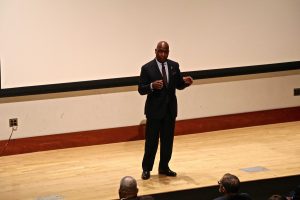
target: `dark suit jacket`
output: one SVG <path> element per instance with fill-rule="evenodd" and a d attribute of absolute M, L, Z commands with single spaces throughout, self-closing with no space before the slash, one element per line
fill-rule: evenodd
<path fill-rule="evenodd" d="M 216 200 L 251 200 L 251 197 L 246 193 L 240 193 L 236 194 L 230 195 L 226 195 L 213 199 Z"/>
<path fill-rule="evenodd" d="M 153 200 L 155 199 L 151 196 L 137 196 L 139 197 L 135 197 L 126 199 L 127 200 Z"/>
<path fill-rule="evenodd" d="M 184 82 L 179 68 L 179 64 L 171 60 L 167 60 L 169 77 L 168 87 L 164 87 L 163 89 L 159 90 L 151 90 L 150 83 L 157 80 L 162 80 L 162 75 L 155 59 L 142 66 L 141 71 L 139 83 L 138 90 L 141 95 L 147 95 L 147 99 L 145 105 L 145 114 L 147 118 L 160 119 L 165 116 L 166 112 L 170 112 L 172 117 L 176 118 L 177 114 L 177 106 L 176 89 L 183 89 L 188 86 Z"/>

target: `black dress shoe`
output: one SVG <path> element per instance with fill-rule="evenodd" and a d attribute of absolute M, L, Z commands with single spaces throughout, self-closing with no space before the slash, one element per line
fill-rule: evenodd
<path fill-rule="evenodd" d="M 159 169 L 159 174 L 162 174 L 167 176 L 176 177 L 177 175 L 177 173 L 169 169 L 165 170 L 163 170 Z"/>
<path fill-rule="evenodd" d="M 150 171 L 143 171 L 141 177 L 143 180 L 146 180 L 150 178 Z"/>

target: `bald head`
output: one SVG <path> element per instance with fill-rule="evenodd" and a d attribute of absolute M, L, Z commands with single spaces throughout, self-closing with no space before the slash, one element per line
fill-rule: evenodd
<path fill-rule="evenodd" d="M 119 195 L 120 198 L 123 198 L 136 197 L 138 192 L 137 183 L 135 179 L 133 177 L 129 176 L 126 176 L 122 178 L 120 182 Z"/>
<path fill-rule="evenodd" d="M 164 47 L 168 49 L 169 49 L 169 46 L 167 42 L 165 41 L 160 41 L 157 45 L 157 49 L 160 48 L 164 48 Z"/>
<path fill-rule="evenodd" d="M 157 45 L 156 50 L 155 48 L 156 59 L 160 62 L 165 62 L 167 60 L 169 53 L 169 47 L 168 43 L 164 41 L 160 41 Z"/>

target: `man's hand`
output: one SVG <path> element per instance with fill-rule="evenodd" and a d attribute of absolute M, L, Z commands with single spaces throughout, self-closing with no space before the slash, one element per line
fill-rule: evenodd
<path fill-rule="evenodd" d="M 159 90 L 163 88 L 163 80 L 157 80 L 153 82 L 152 83 L 152 88 L 155 89 Z"/>
<path fill-rule="evenodd" d="M 190 76 L 185 76 L 187 77 L 183 77 L 183 79 L 185 83 L 186 84 L 191 85 L 193 82 L 193 78 Z"/>

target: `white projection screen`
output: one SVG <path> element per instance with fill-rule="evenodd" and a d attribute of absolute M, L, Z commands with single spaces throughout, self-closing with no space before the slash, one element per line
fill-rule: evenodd
<path fill-rule="evenodd" d="M 294 0 L 6 0 L 5 0 L 0 0 L 0 48 L 1 70 L 1 88 L 10 88 L 105 79 L 138 76 L 142 65 L 155 57 L 154 50 L 158 41 L 164 40 L 170 43 L 170 53 L 169 58 L 179 62 L 182 71 L 192 71 L 296 61 L 300 60 L 300 0 Z"/>

